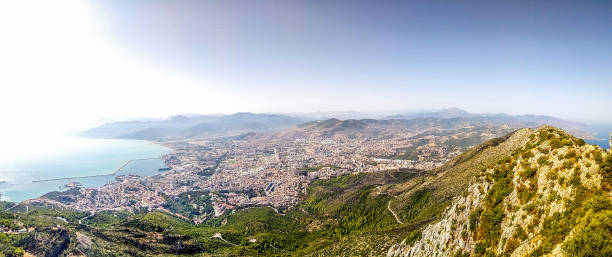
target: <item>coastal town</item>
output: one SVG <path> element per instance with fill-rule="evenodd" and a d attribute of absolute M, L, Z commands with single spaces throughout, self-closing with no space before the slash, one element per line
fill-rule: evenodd
<path fill-rule="evenodd" d="M 151 177 L 119 176 L 115 182 L 96 189 L 77 187 L 67 191 L 27 201 L 31 203 L 59 205 L 87 211 L 132 209 L 161 210 L 199 223 L 211 216 L 218 216 L 233 209 L 251 206 L 269 206 L 281 211 L 296 204 L 311 181 L 349 174 L 388 171 L 424 172 L 437 168 L 450 159 L 457 156 L 466 149 L 485 140 L 506 134 L 514 129 L 508 126 L 465 123 L 448 128 L 431 124 L 410 127 L 399 121 L 394 122 L 349 120 L 345 121 L 333 119 L 315 122 L 280 131 L 264 133 L 248 133 L 232 137 L 214 138 L 194 138 L 162 142 L 166 146 L 174 150 L 171 154 L 164 155 L 163 160 L 171 170 Z M 213 205 L 202 212 L 205 206 L 191 205 L 197 215 L 186 216 L 168 208 L 168 199 L 193 191 L 208 192 L 207 201 L 201 205 Z"/>

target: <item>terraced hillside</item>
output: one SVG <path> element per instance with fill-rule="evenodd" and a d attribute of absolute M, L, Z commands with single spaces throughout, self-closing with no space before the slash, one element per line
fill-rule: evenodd
<path fill-rule="evenodd" d="M 12 231 L 26 228 L 22 233 L 0 233 L 0 248 L 6 256 L 20 256 L 25 252 L 43 256 L 173 256 L 178 255 L 211 256 L 539 256 L 548 254 L 558 256 L 610 256 L 612 232 L 612 206 L 610 193 L 612 178 L 612 154 L 552 127 L 543 127 L 538 129 L 522 129 L 472 148 L 441 167 L 430 171 L 413 170 L 361 173 L 314 181 L 301 196 L 297 205 L 285 210 L 263 207 L 242 208 L 196 225 L 191 220 L 162 212 L 142 210 L 138 212 L 102 211 L 94 214 L 70 210 L 62 210 L 29 206 L 27 213 L 23 206 L 0 212 L 0 223 Z M 188 194 L 185 199 L 173 202 L 172 208 L 183 211 L 187 215 L 193 212 L 193 202 L 207 202 L 193 196 L 208 194 Z M 10 208 L 11 204 L 4 203 L 2 210 Z"/>

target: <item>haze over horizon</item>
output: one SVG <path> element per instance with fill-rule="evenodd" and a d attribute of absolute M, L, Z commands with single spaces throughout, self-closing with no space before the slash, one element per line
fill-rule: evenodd
<path fill-rule="evenodd" d="M 92 126 L 102 122 L 147 117 L 165 117 L 182 113 L 230 113 L 241 112 L 276 113 L 330 111 L 391 112 L 445 108 L 455 106 L 474 113 L 540 114 L 573 120 L 610 120 L 612 87 L 609 72 L 612 68 L 612 30 L 612 4 L 606 1 L 570 2 L 532 2 L 453 4 L 421 1 L 380 3 L 365 1 L 347 3 L 339 1 L 183 1 L 179 2 L 161 1 L 136 2 L 128 1 L 14 1 L 2 3 L 0 21 L 4 34 L 0 46 L 0 69 L 4 72 L 0 79 L 5 97 L 0 103 L 3 120 L 10 126 L 3 126 L 1 134 L 13 138 L 40 133 L 39 124 L 45 124 L 45 137 Z"/>
<path fill-rule="evenodd" d="M 575 257 L 612 256 L 612 0 L 385 0 L 4 0 L 0 4 L 0 256 L 344 256 L 417 257 L 426 256 L 570 256 Z"/>

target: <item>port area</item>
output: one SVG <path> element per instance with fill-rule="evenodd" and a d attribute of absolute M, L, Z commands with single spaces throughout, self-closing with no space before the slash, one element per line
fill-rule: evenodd
<path fill-rule="evenodd" d="M 109 174 L 90 175 L 86 176 L 77 176 L 71 177 L 55 178 L 47 179 L 33 180 L 32 183 L 36 183 L 54 181 L 68 180 L 81 179 L 89 178 L 102 177 L 107 177 L 114 176 L 124 168 L 131 163 L 135 161 L 142 161 L 149 160 L 162 159 L 159 157 L 155 158 L 147 158 L 135 159 L 129 160 L 124 163 L 117 169 L 113 172 Z M 171 169 L 169 168 L 162 168 L 158 170 L 161 171 L 165 171 Z"/>

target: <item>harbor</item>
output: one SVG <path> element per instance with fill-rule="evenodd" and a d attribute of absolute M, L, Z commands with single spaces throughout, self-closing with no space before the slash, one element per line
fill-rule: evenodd
<path fill-rule="evenodd" d="M 100 177 L 104 177 L 115 176 L 126 167 L 126 166 L 135 161 L 142 161 L 151 160 L 162 159 L 158 157 L 159 158 L 145 158 L 128 160 L 117 169 L 113 172 L 109 174 L 90 175 L 86 176 L 77 176 L 69 177 L 57 178 L 45 179 L 37 180 L 33 180 L 32 183 L 36 183 L 54 181 L 69 180 L 82 179 Z M 157 171 L 162 171 L 166 169 L 167 168 L 161 168 Z"/>

